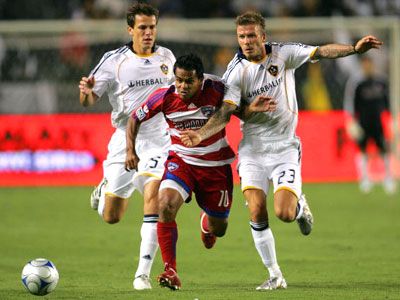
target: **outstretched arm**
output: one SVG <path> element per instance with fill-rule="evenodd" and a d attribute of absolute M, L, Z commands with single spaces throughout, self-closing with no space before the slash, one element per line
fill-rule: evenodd
<path fill-rule="evenodd" d="M 202 141 L 212 136 L 222 130 L 226 125 L 229 121 L 232 114 L 237 114 L 237 106 L 235 105 L 224 102 L 221 106 L 219 110 L 213 115 L 203 127 L 196 131 L 191 130 L 187 130 L 182 132 L 180 137 L 183 144 L 187 147 L 193 147 L 197 145 Z M 253 112 L 259 112 L 274 111 L 277 104 L 275 100 L 270 97 L 260 95 L 249 105 L 247 105 L 242 109 L 238 113 L 240 118 L 244 120 L 250 116 Z"/>
<path fill-rule="evenodd" d="M 93 105 L 96 101 L 97 101 L 98 97 L 92 90 L 94 86 L 95 82 L 95 81 L 94 77 L 87 78 L 89 77 L 82 77 L 80 83 L 79 82 L 80 96 L 80 101 L 81 105 L 85 107 Z"/>
<path fill-rule="evenodd" d="M 136 142 L 136 138 L 140 127 L 140 123 L 135 119 L 131 116 L 128 121 L 126 132 L 126 155 L 125 168 L 128 172 L 131 170 L 137 170 L 138 164 L 140 159 L 139 158 L 136 153 L 135 146 Z"/>
<path fill-rule="evenodd" d="M 375 37 L 371 35 L 369 35 L 362 38 L 353 45 L 335 44 L 329 44 L 318 47 L 318 48 L 311 59 L 329 58 L 333 59 L 343 57 L 354 54 L 360 54 L 364 53 L 373 48 L 379 49 L 383 42 L 379 40 Z"/>

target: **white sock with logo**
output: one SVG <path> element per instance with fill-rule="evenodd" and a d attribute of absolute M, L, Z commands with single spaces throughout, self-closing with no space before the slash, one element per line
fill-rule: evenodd
<path fill-rule="evenodd" d="M 144 221 L 141 228 L 141 241 L 139 258 L 139 262 L 137 270 L 135 274 L 135 278 L 139 276 L 144 274 L 149 276 L 154 259 L 158 248 L 157 231 L 157 223 L 158 215 L 144 215 Z"/>
<path fill-rule="evenodd" d="M 251 222 L 252 226 L 251 230 L 255 246 L 260 256 L 263 263 L 268 270 L 271 277 L 281 277 L 282 273 L 277 262 L 274 237 L 273 238 L 272 229 L 268 228 L 261 230 L 255 230 L 253 227 L 254 222 Z"/>

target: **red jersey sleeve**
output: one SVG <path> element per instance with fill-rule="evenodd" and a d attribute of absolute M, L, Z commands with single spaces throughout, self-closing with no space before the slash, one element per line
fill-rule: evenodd
<path fill-rule="evenodd" d="M 138 109 L 132 113 L 132 117 L 137 121 L 141 122 L 147 120 L 151 118 L 158 113 L 162 111 L 164 99 L 169 89 L 167 88 L 162 88 L 157 90 L 150 95 L 145 103 L 141 105 Z"/>

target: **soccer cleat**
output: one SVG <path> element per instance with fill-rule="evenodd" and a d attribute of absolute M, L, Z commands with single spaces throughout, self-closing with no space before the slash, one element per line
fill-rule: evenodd
<path fill-rule="evenodd" d="M 181 287 L 181 283 L 176 271 L 167 264 L 165 266 L 165 271 L 157 277 L 158 284 L 162 287 L 167 287 L 171 289 L 172 290 L 179 290 Z"/>
<path fill-rule="evenodd" d="M 135 290 L 143 290 L 152 289 L 149 277 L 148 276 L 148 275 L 143 274 L 135 278 L 133 282 L 133 286 Z"/>
<path fill-rule="evenodd" d="M 96 187 L 95 188 L 92 193 L 90 199 L 90 206 L 93 208 L 91 209 L 97 210 L 98 208 L 99 203 L 103 186 L 105 186 L 107 183 L 107 179 L 105 178 L 103 178 L 99 185 Z"/>
<path fill-rule="evenodd" d="M 203 210 L 200 215 L 200 219 L 201 237 L 202 241 L 204 245 L 207 249 L 209 249 L 213 247 L 215 243 L 217 238 L 216 237 L 214 234 L 208 231 L 208 219 L 206 214 Z"/>
<path fill-rule="evenodd" d="M 284 278 L 282 277 L 272 277 L 268 279 L 263 283 L 255 289 L 260 291 L 263 290 L 264 290 L 287 289 L 287 284 Z"/>
<path fill-rule="evenodd" d="M 310 208 L 307 202 L 304 194 L 302 194 L 300 199 L 299 201 L 303 207 L 303 212 L 301 216 L 297 221 L 298 224 L 301 232 L 304 235 L 309 235 L 311 232 L 313 224 L 313 216 L 311 212 Z"/>

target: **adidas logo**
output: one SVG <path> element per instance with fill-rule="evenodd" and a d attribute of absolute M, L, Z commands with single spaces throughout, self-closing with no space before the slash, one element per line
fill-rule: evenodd
<path fill-rule="evenodd" d="M 151 64 L 150 60 L 149 59 L 145 59 L 144 64 L 146 65 L 147 64 Z"/>
<path fill-rule="evenodd" d="M 191 103 L 190 104 L 188 107 L 188 109 L 198 108 L 197 107 L 195 104 Z"/>

